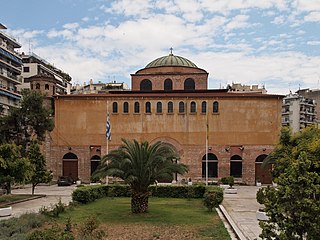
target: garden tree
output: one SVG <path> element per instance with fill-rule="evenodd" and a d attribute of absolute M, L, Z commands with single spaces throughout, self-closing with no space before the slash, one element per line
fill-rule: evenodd
<path fill-rule="evenodd" d="M 118 177 L 124 180 L 130 186 L 132 195 L 131 202 L 131 211 L 134 213 L 145 213 L 148 209 L 148 202 L 149 194 L 148 187 L 160 179 L 166 178 L 164 179 L 173 178 L 174 173 L 184 174 L 187 170 L 187 166 L 182 164 L 177 163 L 176 159 L 179 157 L 173 146 L 162 142 L 157 142 L 151 146 L 147 141 L 140 143 L 135 140 L 131 141 L 122 139 L 123 143 L 119 148 L 110 152 L 110 153 L 103 157 L 101 164 L 98 168 L 94 175 L 101 177 L 109 176 Z"/>
<path fill-rule="evenodd" d="M 269 220 L 264 222 L 259 222 L 262 229 L 261 237 L 265 239 L 286 239 L 290 240 L 301 239 L 319 239 L 320 233 L 320 143 L 320 130 L 316 128 L 308 128 L 288 138 L 287 130 L 282 131 L 281 140 L 274 151 L 271 155 L 274 160 L 273 169 L 273 181 L 278 184 L 276 188 L 266 188 L 263 192 L 263 201 L 267 215 L 269 216 Z"/>
<path fill-rule="evenodd" d="M 15 108 L 11 108 L 8 115 L 0 118 L 0 133 L 1 131 L 0 142 L 3 143 L 14 143 L 19 146 L 21 145 L 23 148 L 23 154 L 26 155 L 26 150 L 31 143 L 32 139 L 36 138 L 40 141 L 44 140 L 46 131 L 52 131 L 54 124 L 53 120 L 51 116 L 51 111 L 43 106 L 43 102 L 44 96 L 39 92 L 26 89 L 22 91 L 22 96 L 21 107 Z"/>
<path fill-rule="evenodd" d="M 5 186 L 6 190 L 7 190 L 7 194 L 11 194 L 11 185 L 14 183 L 22 183 L 26 181 L 30 178 L 33 168 L 30 162 L 27 158 L 21 156 L 20 149 L 14 144 L 4 144 L 0 146 L 0 184 Z"/>
<path fill-rule="evenodd" d="M 41 153 L 39 145 L 36 141 L 32 141 L 28 153 L 28 158 L 33 167 L 33 171 L 30 178 L 30 181 L 32 185 L 32 196 L 34 193 L 35 187 L 40 183 L 47 183 L 51 181 L 52 177 L 51 172 L 47 170 L 46 165 L 46 161 L 44 155 Z"/>

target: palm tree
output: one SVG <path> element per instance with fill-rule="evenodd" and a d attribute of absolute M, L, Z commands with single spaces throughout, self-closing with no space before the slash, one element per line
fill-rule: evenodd
<path fill-rule="evenodd" d="M 152 145 L 145 141 L 141 143 L 135 140 L 131 141 L 130 140 L 122 139 L 123 143 L 118 149 L 112 151 L 103 157 L 100 165 L 94 175 L 100 177 L 111 176 L 123 179 L 131 188 L 132 193 L 131 204 L 131 209 L 133 213 L 145 213 L 148 209 L 148 202 L 149 194 L 148 187 L 160 179 L 167 178 L 172 178 L 174 173 L 184 174 L 187 170 L 187 166 L 182 164 L 177 163 L 176 159 L 179 157 L 173 146 L 159 141 Z"/>

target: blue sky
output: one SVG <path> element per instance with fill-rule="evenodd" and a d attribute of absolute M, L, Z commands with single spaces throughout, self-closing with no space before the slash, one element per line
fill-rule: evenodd
<path fill-rule="evenodd" d="M 120 0 L 116 1 L 108 0 L 11 0 L 1 2 L 0 22 L 8 28 L 6 32 L 18 40 L 22 45 L 20 52 L 29 52 L 30 50 L 71 75 L 73 84 L 87 82 L 91 79 L 104 82 L 115 81 L 130 83 L 130 75 L 143 67 L 156 58 L 167 55 L 173 46 L 173 54 L 185 57 L 209 72 L 209 88 L 226 87 L 227 84 L 240 83 L 248 85 L 256 84 L 267 87 L 268 93 L 286 94 L 301 88 L 319 89 L 320 73 L 320 0 Z"/>

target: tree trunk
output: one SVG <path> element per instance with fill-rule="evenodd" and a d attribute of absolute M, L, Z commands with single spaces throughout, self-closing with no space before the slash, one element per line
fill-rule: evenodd
<path fill-rule="evenodd" d="M 32 195 L 34 195 L 34 191 L 35 191 L 36 184 L 32 183 Z"/>
<path fill-rule="evenodd" d="M 132 194 L 131 203 L 131 207 L 132 213 L 143 213 L 147 212 L 148 208 L 148 203 L 149 193 L 147 192 L 133 192 Z"/>
<path fill-rule="evenodd" d="M 9 182 L 7 182 L 5 187 L 6 189 L 6 194 L 11 194 L 11 183 Z"/>

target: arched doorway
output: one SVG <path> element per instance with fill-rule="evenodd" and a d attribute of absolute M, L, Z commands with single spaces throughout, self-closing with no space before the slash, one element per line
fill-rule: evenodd
<path fill-rule="evenodd" d="M 91 159 L 91 177 L 92 175 L 100 164 L 101 159 L 100 156 L 96 155 L 94 155 Z"/>
<path fill-rule="evenodd" d="M 73 153 L 69 152 L 63 156 L 63 176 L 71 177 L 73 181 L 76 181 L 78 178 L 78 156 Z"/>
<path fill-rule="evenodd" d="M 241 156 L 237 155 L 233 155 L 230 160 L 230 176 L 232 176 L 236 178 L 241 178 L 242 176 L 242 160 Z"/>
<path fill-rule="evenodd" d="M 270 184 L 272 183 L 271 170 L 272 166 L 271 165 L 265 166 L 263 169 L 262 166 L 263 161 L 267 156 L 266 154 L 262 154 L 257 157 L 255 163 L 255 178 L 256 182 L 259 181 L 263 184 Z"/>
<path fill-rule="evenodd" d="M 216 155 L 212 153 L 208 153 L 208 178 L 217 178 L 218 176 L 218 159 Z M 204 155 L 202 159 L 202 178 L 206 178 L 206 155 Z"/>

